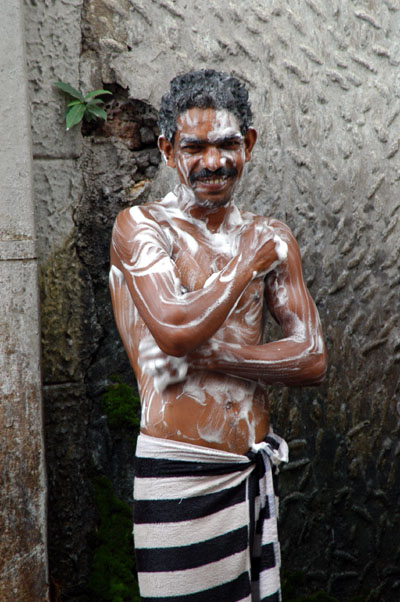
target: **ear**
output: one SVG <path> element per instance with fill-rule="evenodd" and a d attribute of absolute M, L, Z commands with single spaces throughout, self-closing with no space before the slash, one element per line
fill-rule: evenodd
<path fill-rule="evenodd" d="M 252 150 L 256 142 L 257 138 L 257 133 L 255 129 L 253 128 L 249 128 L 246 133 L 244 137 L 245 151 L 245 160 L 247 163 L 250 159 Z"/>
<path fill-rule="evenodd" d="M 158 145 L 159 149 L 163 156 L 167 165 L 168 166 L 174 168 L 176 167 L 174 152 L 174 148 L 172 142 L 168 141 L 165 137 L 161 135 L 158 139 Z"/>

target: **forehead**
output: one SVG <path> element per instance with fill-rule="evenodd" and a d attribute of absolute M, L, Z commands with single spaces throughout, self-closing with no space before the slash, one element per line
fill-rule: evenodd
<path fill-rule="evenodd" d="M 195 107 L 188 110 L 180 115 L 177 120 L 177 133 L 180 138 L 187 136 L 206 138 L 211 141 L 216 138 L 236 136 L 240 136 L 240 127 L 237 118 L 229 111 L 225 109 L 218 109 L 208 108 L 204 109 Z"/>

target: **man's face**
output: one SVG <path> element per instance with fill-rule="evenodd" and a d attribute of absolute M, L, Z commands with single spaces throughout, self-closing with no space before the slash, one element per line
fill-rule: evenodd
<path fill-rule="evenodd" d="M 250 129 L 243 137 L 236 117 L 227 110 L 192 108 L 179 116 L 177 123 L 177 130 L 172 144 L 162 137 L 159 142 L 160 150 L 164 153 L 168 165 L 177 169 L 180 181 L 193 192 L 198 204 L 208 208 L 216 208 L 226 205 L 230 200 L 243 171 L 244 163 L 250 159 L 252 149 L 256 140 L 256 130 Z"/>

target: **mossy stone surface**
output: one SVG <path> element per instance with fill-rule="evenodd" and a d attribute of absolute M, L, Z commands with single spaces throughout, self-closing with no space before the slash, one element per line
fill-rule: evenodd
<path fill-rule="evenodd" d="M 114 493 L 111 482 L 106 477 L 96 477 L 93 481 L 96 505 L 98 512 L 98 525 L 95 537 L 95 547 L 88 584 L 88 593 L 90 601 L 103 602 L 140 602 L 137 583 L 135 576 L 135 568 L 132 533 L 132 512 L 130 506 L 117 498 Z"/>

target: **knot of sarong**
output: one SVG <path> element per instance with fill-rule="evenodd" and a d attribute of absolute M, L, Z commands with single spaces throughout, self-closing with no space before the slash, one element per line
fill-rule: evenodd
<path fill-rule="evenodd" d="M 269 458 L 272 464 L 277 467 L 281 462 L 288 462 L 289 454 L 288 446 L 285 440 L 274 433 L 271 433 L 266 436 L 264 440 L 258 443 L 253 443 L 249 451 L 246 455 L 251 461 L 256 461 L 256 456 L 261 457 L 260 452 L 265 453 Z"/>

